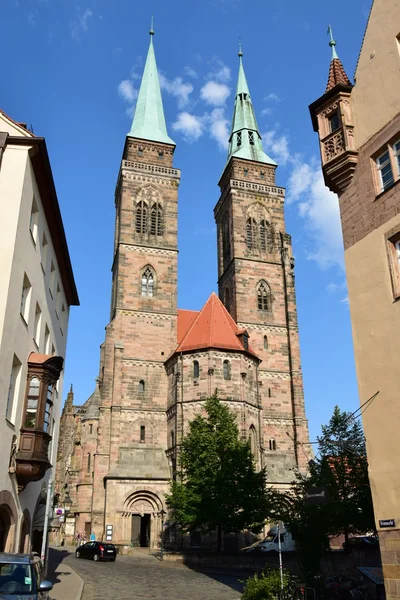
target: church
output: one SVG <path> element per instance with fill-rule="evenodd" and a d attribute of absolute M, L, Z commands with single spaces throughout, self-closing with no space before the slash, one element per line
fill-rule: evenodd
<path fill-rule="evenodd" d="M 177 309 L 178 208 L 180 171 L 173 164 L 175 144 L 167 133 L 151 28 L 150 43 L 131 129 L 126 138 L 115 193 L 115 239 L 113 257 L 110 319 L 101 349 L 99 374 L 94 393 L 83 406 L 74 406 L 72 387 L 61 418 L 56 487 L 62 505 L 64 496 L 69 494 L 73 504 L 65 525 L 67 537 L 80 532 L 121 545 L 156 546 L 159 542 L 170 481 L 175 477 L 181 442 L 195 416 L 204 410 L 204 402 L 217 388 L 219 397 L 235 413 L 243 440 L 249 438 L 257 467 L 267 467 L 268 484 L 284 489 L 289 486 L 295 469 L 305 470 L 309 446 L 301 370 L 291 237 L 285 230 L 284 211 L 285 190 L 275 184 L 276 163 L 264 152 L 240 51 L 237 83 L 227 161 L 221 164 L 220 195 L 213 210 L 217 229 L 218 295 L 212 293 L 200 311 Z"/>

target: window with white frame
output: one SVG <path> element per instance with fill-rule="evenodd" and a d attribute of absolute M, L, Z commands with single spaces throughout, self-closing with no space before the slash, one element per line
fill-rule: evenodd
<path fill-rule="evenodd" d="M 54 298 L 55 287 L 56 269 L 53 260 L 51 261 L 50 274 L 49 290 L 52 298 Z"/>
<path fill-rule="evenodd" d="M 40 338 L 41 324 L 42 316 L 42 312 L 38 303 L 36 303 L 35 315 L 34 328 L 34 340 L 36 343 L 39 348 Z"/>
<path fill-rule="evenodd" d="M 30 305 L 32 292 L 32 288 L 29 280 L 26 274 L 24 274 L 23 284 L 21 298 L 20 312 L 26 324 L 28 323 L 29 317 Z"/>
<path fill-rule="evenodd" d="M 15 405 L 15 401 L 18 396 L 19 389 L 20 385 L 21 371 L 22 364 L 16 355 L 14 355 L 11 373 L 8 393 L 6 407 L 6 411 L 5 416 L 9 421 L 14 422 Z"/>
<path fill-rule="evenodd" d="M 400 140 L 393 144 L 393 150 L 396 168 L 397 168 L 397 175 L 400 176 Z"/>
<path fill-rule="evenodd" d="M 44 344 L 44 352 L 45 354 L 49 354 L 50 348 L 50 331 L 47 324 L 45 325 Z"/>
<path fill-rule="evenodd" d="M 60 318 L 61 302 L 61 291 L 60 286 L 57 282 L 56 297 L 56 314 L 58 320 Z"/>
<path fill-rule="evenodd" d="M 66 309 L 64 303 L 62 303 L 61 308 L 61 315 L 60 322 L 61 320 L 60 326 L 61 334 L 64 335 L 65 328 L 66 322 Z"/>
<path fill-rule="evenodd" d="M 378 193 L 384 192 L 400 179 L 400 139 L 398 139 L 393 142 L 388 143 L 378 156 L 374 159 L 375 161 L 377 172 L 377 181 Z"/>
<path fill-rule="evenodd" d="M 31 210 L 30 221 L 29 227 L 32 238 L 35 244 L 37 243 L 38 233 L 39 212 L 37 203 L 35 197 L 33 197 Z"/>
<path fill-rule="evenodd" d="M 381 190 L 381 191 L 385 191 L 387 189 L 393 184 L 394 180 L 392 167 L 390 159 L 390 154 L 388 150 L 382 154 L 376 160 Z"/>
<path fill-rule="evenodd" d="M 41 263 L 43 271 L 46 272 L 47 266 L 48 246 L 48 242 L 45 234 L 44 232 L 42 236 L 41 251 Z"/>

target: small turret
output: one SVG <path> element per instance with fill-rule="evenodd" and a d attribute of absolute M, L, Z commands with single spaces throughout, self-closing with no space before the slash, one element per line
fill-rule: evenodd
<path fill-rule="evenodd" d="M 319 134 L 322 168 L 326 185 L 334 192 L 340 195 L 349 185 L 357 163 L 357 154 L 354 143 L 354 127 L 351 108 L 351 92 L 353 87 L 336 52 L 336 42 L 333 37 L 331 25 L 327 29 L 330 37 L 329 45 L 332 49 L 332 53 L 326 90 L 322 96 L 309 106 L 314 131 Z"/>

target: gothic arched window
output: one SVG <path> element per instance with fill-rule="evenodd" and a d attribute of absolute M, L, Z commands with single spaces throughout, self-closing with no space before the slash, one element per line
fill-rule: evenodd
<path fill-rule="evenodd" d="M 269 286 L 266 281 L 261 281 L 257 288 L 257 300 L 258 310 L 265 311 L 271 311 L 271 292 Z"/>
<path fill-rule="evenodd" d="M 275 451 L 276 449 L 276 440 L 273 438 L 272 437 L 269 441 L 269 448 L 271 451 Z"/>
<path fill-rule="evenodd" d="M 153 235 L 161 236 L 163 232 L 163 211 L 161 205 L 158 203 L 154 203 L 151 210 L 151 222 L 150 233 Z"/>
<path fill-rule="evenodd" d="M 268 339 L 266 335 L 264 337 L 264 350 L 267 350 L 268 348 Z"/>
<path fill-rule="evenodd" d="M 137 204 L 136 209 L 136 232 L 142 234 L 147 233 L 147 217 L 148 209 L 147 204 L 144 200 L 140 200 Z"/>
<path fill-rule="evenodd" d="M 265 251 L 267 247 L 267 229 L 268 225 L 266 221 L 262 220 L 260 223 L 260 229 L 259 227 L 260 237 L 260 250 Z"/>
<path fill-rule="evenodd" d="M 154 297 L 154 274 L 150 267 L 147 267 L 142 274 L 141 287 L 142 291 L 141 295 L 144 297 Z"/>
<path fill-rule="evenodd" d="M 253 248 L 256 246 L 257 240 L 257 224 L 255 219 L 250 217 L 249 217 L 246 222 L 246 243 L 248 248 Z"/>
<path fill-rule="evenodd" d="M 223 376 L 225 380 L 230 380 L 231 378 L 231 366 L 229 361 L 228 360 L 224 360 L 223 365 Z"/>
<path fill-rule="evenodd" d="M 251 424 L 249 431 L 249 436 L 250 448 L 253 455 L 254 456 L 256 456 L 257 444 L 257 437 L 255 427 Z"/>
<path fill-rule="evenodd" d="M 229 222 L 225 222 L 223 225 L 222 232 L 223 255 L 224 268 L 228 265 L 231 256 L 230 235 Z"/>
<path fill-rule="evenodd" d="M 199 363 L 196 359 L 193 363 L 193 375 L 194 379 L 198 379 L 199 378 L 200 370 Z"/>
<path fill-rule="evenodd" d="M 145 392 L 145 382 L 144 380 L 140 380 L 139 383 L 138 388 L 138 392 L 142 393 Z"/>
<path fill-rule="evenodd" d="M 174 431 L 171 431 L 170 436 L 170 447 L 173 448 L 174 448 L 175 444 L 175 440 Z"/>

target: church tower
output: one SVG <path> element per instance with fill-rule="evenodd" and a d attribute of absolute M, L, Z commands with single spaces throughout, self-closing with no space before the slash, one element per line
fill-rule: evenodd
<path fill-rule="evenodd" d="M 219 296 L 238 325 L 249 333 L 251 346 L 262 361 L 259 368 L 259 393 L 263 416 L 263 466 L 267 467 L 269 481 L 276 484 L 289 483 L 293 476 L 289 468 L 306 466 L 309 453 L 308 438 L 308 429 L 305 415 L 294 280 L 294 259 L 292 255 L 291 238 L 286 232 L 284 218 L 284 189 L 276 186 L 275 175 L 277 165 L 264 151 L 245 74 L 241 49 L 239 55 L 239 71 L 227 162 L 219 183 L 221 194 L 214 211 L 217 228 L 218 250 L 218 278 Z"/>
<path fill-rule="evenodd" d="M 92 519 L 92 530 L 99 537 L 108 535 L 114 540 L 117 529 L 119 540 L 139 540 L 141 545 L 156 540 L 159 533 L 158 514 L 165 506 L 163 498 L 168 489 L 169 471 L 165 450 L 167 442 L 166 409 L 168 385 L 164 362 L 177 344 L 177 203 L 180 174 L 172 165 L 175 144 L 167 133 L 153 42 L 153 26 L 150 31 L 150 42 L 132 127 L 126 138 L 115 194 L 116 219 L 114 252 L 112 266 L 112 292 L 110 322 L 106 328 L 106 339 L 101 349 L 100 382 L 101 400 L 93 479 L 94 489 Z M 130 519 L 134 512 L 137 520 Z"/>

